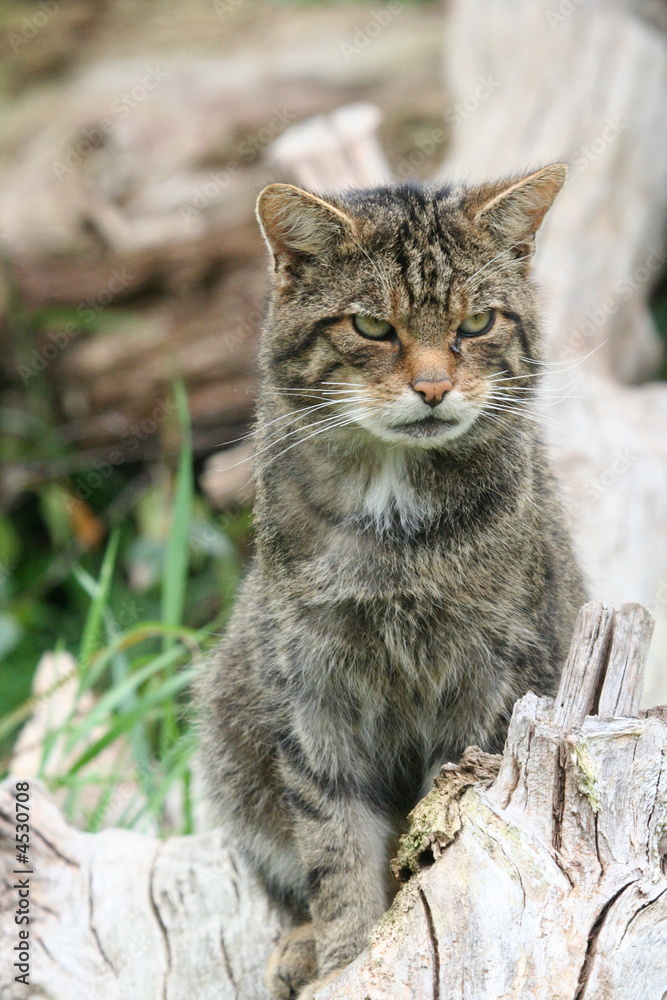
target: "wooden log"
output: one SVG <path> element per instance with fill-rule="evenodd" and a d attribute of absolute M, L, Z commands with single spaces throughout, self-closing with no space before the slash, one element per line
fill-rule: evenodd
<path fill-rule="evenodd" d="M 581 724 L 586 715 L 591 714 L 604 672 L 615 624 L 613 609 L 599 602 L 591 602 L 583 608 L 578 617 L 568 659 L 564 669 L 554 707 L 554 722 L 560 726 Z"/>
<path fill-rule="evenodd" d="M 602 717 L 637 716 L 639 708 L 639 701 L 643 687 L 644 670 L 655 622 L 647 610 L 639 604 L 621 605 L 614 624 L 614 640 L 603 687 L 599 698 L 596 714 Z"/>
<path fill-rule="evenodd" d="M 643 713 L 644 718 L 583 716 L 596 703 L 634 705 L 651 627 L 648 615 L 635 604 L 614 608 L 594 601 L 582 608 L 557 699 L 527 695 L 516 704 L 503 757 L 468 748 L 459 765 L 445 764 L 432 791 L 416 808 L 392 869 L 404 886 L 372 934 L 368 949 L 317 996 L 325 1000 L 378 1000 L 473 997 L 478 1000 L 662 1000 L 667 980 L 664 928 L 667 920 L 667 718 L 664 707 Z M 31 988 L 3 981 L 0 998 L 56 1000 L 164 997 L 170 1000 L 269 1000 L 262 983 L 264 964 L 286 921 L 271 905 L 237 853 L 222 842 L 218 832 L 163 841 L 119 829 L 86 835 L 68 826 L 39 783 L 31 782 Z M 26 867 L 15 863 L 15 777 L 0 787 L 0 852 L 10 872 Z M 11 919 L 16 902 L 9 887 L 0 901 L 0 964 L 11 970 L 17 930 Z"/>
<path fill-rule="evenodd" d="M 30 987 L 14 982 L 12 973 L 19 928 L 12 921 L 18 898 L 7 883 L 0 904 L 0 997 L 4 1000 L 86 998 L 140 1000 L 157 997 L 174 1000 L 187 996 L 195 1000 L 269 1000 L 262 983 L 264 964 L 284 925 L 237 853 L 227 850 L 218 833 L 160 840 L 125 830 L 110 830 L 88 835 L 69 827 L 38 781 L 30 784 L 30 876 L 31 898 Z M 28 867 L 15 863 L 15 777 L 0 787 L 0 831 L 3 858 L 9 874 Z"/>

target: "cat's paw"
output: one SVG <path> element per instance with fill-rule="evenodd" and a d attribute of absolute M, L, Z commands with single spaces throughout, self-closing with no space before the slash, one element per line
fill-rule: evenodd
<path fill-rule="evenodd" d="M 304 924 L 281 936 L 267 964 L 265 976 L 265 985 L 277 1000 L 287 1000 L 291 997 L 303 996 L 299 991 L 316 976 L 317 971 L 314 932 L 311 924 Z"/>
<path fill-rule="evenodd" d="M 343 969 L 337 969 L 317 980 L 308 984 L 298 995 L 297 1000 L 313 1000 L 317 992 L 337 978 Z"/>

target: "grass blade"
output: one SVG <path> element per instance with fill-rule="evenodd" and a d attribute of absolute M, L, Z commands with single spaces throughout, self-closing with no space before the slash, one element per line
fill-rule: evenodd
<path fill-rule="evenodd" d="M 169 628 L 181 625 L 189 561 L 189 537 L 193 492 L 193 479 L 191 429 L 186 391 L 182 381 L 177 381 L 174 387 L 181 439 L 173 515 L 165 553 L 162 581 L 161 610 L 162 623 Z M 173 639 L 165 634 L 163 641 L 164 650 L 173 644 Z"/>
<path fill-rule="evenodd" d="M 103 736 L 85 750 L 83 754 L 71 765 L 68 772 L 70 776 L 79 772 L 83 766 L 93 759 L 120 736 L 130 731 L 138 721 L 148 719 L 152 710 L 159 706 L 164 711 L 165 707 L 169 706 L 173 708 L 176 695 L 192 682 L 197 673 L 196 668 L 186 668 L 166 681 L 160 688 L 147 694 L 138 701 L 135 708 L 117 717 L 115 721 L 103 735 Z"/>
<path fill-rule="evenodd" d="M 131 694 L 136 696 L 137 689 L 149 679 L 162 671 L 170 671 L 179 658 L 186 654 L 185 647 L 174 647 L 158 656 L 143 667 L 132 672 L 121 682 L 113 686 L 98 699 L 93 707 L 73 730 L 66 745 L 68 753 L 79 742 L 86 739 L 95 727 L 104 723 L 107 716 L 119 710 L 123 715 L 123 704 Z M 128 706 L 124 712 L 131 711 L 139 701 L 135 698 L 132 705 Z"/>
<path fill-rule="evenodd" d="M 104 612 L 108 600 L 120 535 L 119 529 L 115 529 L 112 533 L 108 543 L 94 597 L 86 619 L 79 648 L 78 661 L 81 674 L 85 674 L 97 646 L 103 622 Z"/>

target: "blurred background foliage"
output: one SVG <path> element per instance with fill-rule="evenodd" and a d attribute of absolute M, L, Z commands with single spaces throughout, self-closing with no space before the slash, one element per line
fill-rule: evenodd
<path fill-rule="evenodd" d="M 0 518 L 0 558 L 3 568 L 0 593 L 0 687 L 3 693 L 0 743 L 5 761 L 18 728 L 36 707 L 29 690 L 36 666 L 45 650 L 69 650 L 74 655 L 76 694 L 64 719 L 60 717 L 43 744 L 39 771 L 54 790 L 63 789 L 65 811 L 92 830 L 104 824 L 107 807 L 118 785 L 129 778 L 136 783 L 114 815 L 115 823 L 147 829 L 191 831 L 192 823 L 190 792 L 190 759 L 194 745 L 186 698 L 196 662 L 208 650 L 224 626 L 251 543 L 250 509 L 237 504 L 218 514 L 194 488 L 193 461 L 186 390 L 177 382 L 175 419 L 181 442 L 179 455 L 112 469 L 85 501 L 75 494 L 71 478 L 57 477 L 28 492 Z M 50 424 L 36 421 L 42 440 L 28 439 L 17 453 L 25 458 L 58 459 L 64 450 L 43 448 Z M 96 767 L 109 746 L 122 738 L 133 754 L 131 763 L 122 758 L 111 767 Z M 86 691 L 96 698 L 85 705 L 93 710 L 79 711 Z M 170 794 L 178 803 L 166 812 L 164 803 Z M 53 685 L 71 681 L 67 670 Z M 5 431 L 2 442 L 17 441 Z"/>
<path fill-rule="evenodd" d="M 277 178 L 265 155 L 272 140 L 290 123 L 354 100 L 371 100 L 383 110 L 382 141 L 397 176 L 427 177 L 448 146 L 441 69 L 440 3 L 401 2 L 387 20 L 388 3 L 323 0 L 48 0 L 4 0 L 0 12 L 0 105 L 0 347 L 0 756 L 6 772 L 19 730 L 37 707 L 30 690 L 40 657 L 49 650 L 71 654 L 56 684 L 74 686 L 65 714 L 47 726 L 38 768 L 73 820 L 92 830 L 112 822 L 166 833 L 193 829 L 191 761 L 194 743 L 187 693 L 195 661 L 211 647 L 222 629 L 253 547 L 247 464 L 239 481 L 209 487 L 218 448 L 247 434 L 251 422 L 257 333 L 266 291 L 264 252 L 253 218 L 253 201 L 264 181 Z M 128 88 L 140 86 L 149 68 L 167 80 L 155 93 L 129 99 L 107 129 L 99 125 Z M 667 285 L 663 277 L 654 296 L 654 314 L 664 337 L 667 332 Z"/>

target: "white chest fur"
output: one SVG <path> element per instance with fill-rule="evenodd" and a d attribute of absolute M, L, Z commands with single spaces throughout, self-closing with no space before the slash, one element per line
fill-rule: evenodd
<path fill-rule="evenodd" d="M 432 504 L 428 497 L 420 497 L 410 481 L 407 471 L 405 453 L 401 448 L 389 449 L 378 466 L 369 476 L 367 472 L 360 488 L 361 511 L 366 518 L 370 518 L 379 531 L 385 528 L 398 517 L 405 527 L 417 525 L 432 514 Z"/>

